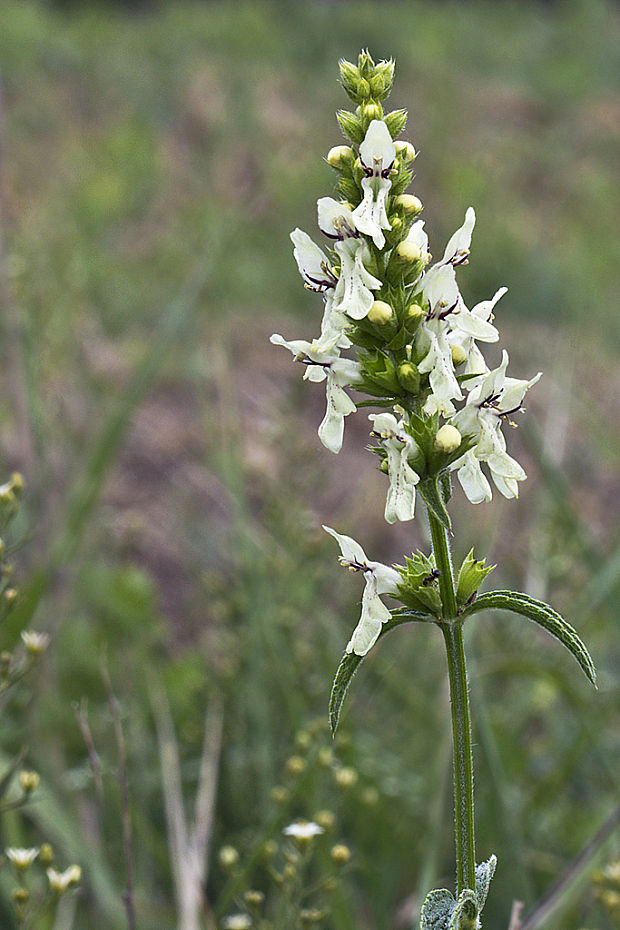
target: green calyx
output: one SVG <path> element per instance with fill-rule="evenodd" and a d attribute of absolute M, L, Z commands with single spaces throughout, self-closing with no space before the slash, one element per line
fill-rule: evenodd
<path fill-rule="evenodd" d="M 463 561 L 458 573 L 456 595 L 457 605 L 460 610 L 472 602 L 477 594 L 479 588 L 486 576 L 495 569 L 496 565 L 486 566 L 484 559 L 480 560 L 474 558 L 473 551 L 473 547 Z"/>
<path fill-rule="evenodd" d="M 399 598 L 406 606 L 432 615 L 438 618 L 442 617 L 442 602 L 439 592 L 438 581 L 440 573 L 437 568 L 433 556 L 425 556 L 420 550 L 405 558 L 405 566 L 396 565 L 395 568 L 401 573 L 402 583 L 399 587 Z"/>

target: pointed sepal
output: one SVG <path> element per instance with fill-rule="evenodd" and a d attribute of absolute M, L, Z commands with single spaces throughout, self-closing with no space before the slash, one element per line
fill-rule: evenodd
<path fill-rule="evenodd" d="M 585 645 L 575 630 L 563 617 L 547 604 L 520 592 L 498 590 L 484 593 L 473 603 L 461 612 L 462 617 L 488 609 L 504 610 L 518 614 L 536 623 L 548 632 L 567 648 L 579 664 L 587 678 L 596 686 L 596 671 L 591 657 Z"/>
<path fill-rule="evenodd" d="M 474 599 L 481 584 L 485 577 L 493 571 L 496 566 L 494 565 L 486 567 L 485 560 L 478 560 L 473 557 L 473 547 L 464 560 L 461 566 L 458 574 L 456 595 L 458 608 L 464 607 Z"/>
<path fill-rule="evenodd" d="M 495 855 L 491 855 L 489 859 L 481 863 L 476 866 L 475 880 L 476 888 L 475 890 L 478 908 L 478 913 L 482 910 L 486 901 L 491 881 L 494 875 L 497 863 L 497 859 Z"/>

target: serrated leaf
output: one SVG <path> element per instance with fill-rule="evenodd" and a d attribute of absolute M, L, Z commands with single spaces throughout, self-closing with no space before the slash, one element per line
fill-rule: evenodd
<path fill-rule="evenodd" d="M 340 662 L 333 682 L 329 704 L 329 717 L 332 736 L 336 733 L 344 701 L 352 680 L 361 662 L 366 657 L 345 652 Z M 408 622 L 433 621 L 435 617 L 406 608 L 394 610 L 391 619 L 384 623 L 378 639 L 398 626 Z"/>
<path fill-rule="evenodd" d="M 482 595 L 471 605 L 462 612 L 462 617 L 488 609 L 496 609 L 505 610 L 519 614 L 533 621 L 546 630 L 567 648 L 579 664 L 587 678 L 596 686 L 596 670 L 587 648 L 575 630 L 563 617 L 547 604 L 537 600 L 524 593 L 509 591 L 492 591 Z"/>
<path fill-rule="evenodd" d="M 432 513 L 442 524 L 448 532 L 451 532 L 451 520 L 438 487 L 437 477 L 430 477 L 423 480 L 418 484 L 417 489 Z"/>
<path fill-rule="evenodd" d="M 490 884 L 495 872 L 497 863 L 497 859 L 495 855 L 491 855 L 489 859 L 481 863 L 476 866 L 475 882 L 476 886 L 476 896 L 479 913 L 483 908 L 487 897 Z"/>
<path fill-rule="evenodd" d="M 436 889 L 428 893 L 423 904 L 420 916 L 420 930 L 449 930 L 451 918 L 456 904 L 456 902 L 451 892 L 446 889 Z"/>

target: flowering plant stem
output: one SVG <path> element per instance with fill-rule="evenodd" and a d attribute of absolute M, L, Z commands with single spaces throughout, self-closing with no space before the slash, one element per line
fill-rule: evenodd
<path fill-rule="evenodd" d="M 429 518 L 435 563 L 441 574 L 438 578 L 445 619 L 439 622 L 445 641 L 449 675 L 453 738 L 454 790 L 457 895 L 467 888 L 475 889 L 475 870 L 474 787 L 471 724 L 466 664 L 463 640 L 463 622 L 458 618 L 451 560 L 446 529 L 429 510 Z"/>

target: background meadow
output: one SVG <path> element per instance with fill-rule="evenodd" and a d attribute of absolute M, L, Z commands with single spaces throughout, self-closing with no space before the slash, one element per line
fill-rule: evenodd
<path fill-rule="evenodd" d="M 4 0 L 0 14 L 1 425 L 3 477 L 18 469 L 27 480 L 23 506 L 7 537 L 18 597 L 0 627 L 0 648 L 12 649 L 25 626 L 51 632 L 50 653 L 4 705 L 0 755 L 4 768 L 23 746 L 43 782 L 24 811 L 2 813 L 0 846 L 53 844 L 62 862 L 79 862 L 84 870 L 73 927 L 125 928 L 122 892 L 126 884 L 114 719 L 101 666 L 105 665 L 120 705 L 131 794 L 138 927 L 142 930 L 176 927 L 175 889 L 164 807 L 174 795 L 174 776 L 161 749 L 176 747 L 188 818 L 198 783 L 206 720 L 206 756 L 217 779 L 204 927 L 214 930 L 213 909 L 231 913 L 238 889 L 270 886 L 256 851 L 291 820 L 329 810 L 337 817 L 333 837 L 350 845 L 353 859 L 334 893 L 326 930 L 396 930 L 409 926 L 424 890 L 453 880 L 449 715 L 440 635 L 433 628 L 402 628 L 369 657 L 352 688 L 339 737 L 333 745 L 326 729 L 330 682 L 359 610 L 360 581 L 342 572 L 322 521 L 361 540 L 370 557 L 388 562 L 427 542 L 424 519 L 389 529 L 383 520 L 384 480 L 368 453 L 364 411 L 349 420 L 338 459 L 321 447 L 316 436 L 325 398 L 267 337 L 309 338 L 318 331 L 322 302 L 302 288 L 287 235 L 296 225 L 315 235 L 315 199 L 332 193 L 335 179 L 323 156 L 342 139 L 333 112 L 347 101 L 337 82 L 337 61 L 368 46 L 375 58 L 396 58 L 395 89 L 389 104 L 410 109 L 407 136 L 419 151 L 415 184 L 435 255 L 473 203 L 478 217 L 470 261 L 459 278 L 469 305 L 509 286 L 497 312 L 515 376 L 545 375 L 528 399 L 528 418 L 508 439 L 530 476 L 519 501 L 473 507 L 455 490 L 457 558 L 472 546 L 498 564 L 492 587 L 520 587 L 555 604 L 580 631 L 599 669 L 599 692 L 593 693 L 568 655 L 531 625 L 487 616 L 467 624 L 476 751 L 479 858 L 498 853 L 499 866 L 485 914 L 488 927 L 506 928 L 513 897 L 534 905 L 612 812 L 620 789 L 619 612 L 620 582 L 620 317 L 618 303 L 619 7 L 611 3 L 423 2 L 62 4 Z M 590 873 L 620 854 L 616 833 L 565 896 L 549 928 L 605 930 L 620 926 L 620 917 L 601 903 Z M 234 844 L 249 867 L 236 886 L 216 860 L 222 844 Z M 10 871 L 0 867 L 0 926 L 13 928 Z M 88 725 L 99 763 L 94 768 L 75 712 Z M 168 703 L 176 737 L 166 727 Z"/>

